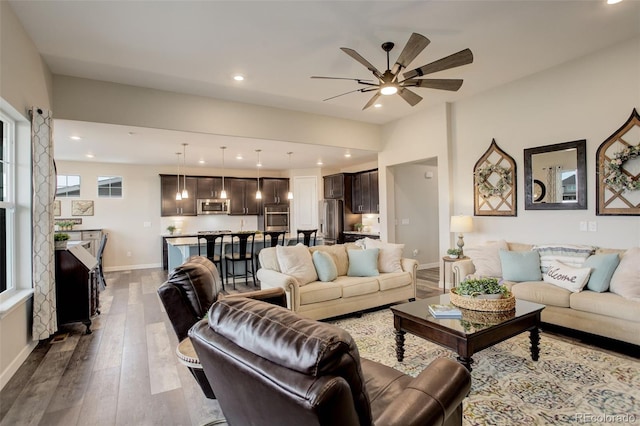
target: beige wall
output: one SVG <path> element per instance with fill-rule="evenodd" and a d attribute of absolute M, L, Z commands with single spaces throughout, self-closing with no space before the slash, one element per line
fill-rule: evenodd
<path fill-rule="evenodd" d="M 3 111 L 10 114 L 17 122 L 16 137 L 17 143 L 16 147 L 18 182 L 30 182 L 30 129 L 27 118 L 27 110 L 32 106 L 51 108 L 51 75 L 32 42 L 26 34 L 10 6 L 6 1 L 0 1 L 0 97 Z M 31 299 L 27 298 L 0 315 L 0 388 L 4 385 L 30 353 L 35 344 L 31 339 Z M 17 288 L 31 288 L 31 274 L 30 189 L 27 185 L 18 192 L 16 200 L 18 243 Z"/>
<path fill-rule="evenodd" d="M 380 126 L 372 124 L 287 110 L 240 103 L 105 82 L 55 75 L 54 80 L 54 109 L 56 118 L 194 132 L 265 139 L 378 151 L 380 147 Z"/>

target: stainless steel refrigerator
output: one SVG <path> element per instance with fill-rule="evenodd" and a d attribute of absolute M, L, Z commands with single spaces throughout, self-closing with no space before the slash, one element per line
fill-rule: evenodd
<path fill-rule="evenodd" d="M 330 199 L 326 199 L 321 201 L 320 202 L 320 232 L 322 232 L 324 236 L 324 244 L 335 244 L 337 243 L 344 226 L 344 206 L 342 200 Z"/>

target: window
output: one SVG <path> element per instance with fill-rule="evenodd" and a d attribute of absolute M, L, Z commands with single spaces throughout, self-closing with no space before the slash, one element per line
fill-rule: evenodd
<path fill-rule="evenodd" d="M 15 210 L 14 201 L 14 143 L 13 139 L 14 131 L 14 122 L 0 112 L 0 138 L 1 142 L 0 151 L 0 172 L 1 176 L 0 183 L 0 293 L 14 288 L 14 264 L 13 253 L 15 253 L 14 222 L 14 214 Z"/>
<path fill-rule="evenodd" d="M 123 180 L 122 177 L 114 176 L 98 176 L 98 197 L 115 198 L 122 198 L 122 184 Z"/>
<path fill-rule="evenodd" d="M 57 175 L 57 184 L 56 197 L 80 197 L 80 175 Z"/>

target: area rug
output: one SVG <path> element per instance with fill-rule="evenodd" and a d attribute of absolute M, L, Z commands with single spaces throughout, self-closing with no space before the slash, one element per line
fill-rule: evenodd
<path fill-rule="evenodd" d="M 470 394 L 463 404 L 465 425 L 572 425 L 584 423 L 601 424 L 640 423 L 640 361 L 614 355 L 593 348 L 572 344 L 541 332 L 540 356 L 537 362 L 531 360 L 529 334 L 524 333 L 492 347 L 481 351 L 473 356 L 472 386 Z M 456 358 L 456 354 L 449 350 L 407 333 L 405 343 L 405 356 L 402 364 L 396 360 L 393 321 L 391 310 L 384 310 L 365 314 L 360 318 L 341 319 L 332 322 L 349 332 L 356 342 L 361 356 L 395 368 L 413 376 L 419 374 L 430 362 L 439 357 Z"/>

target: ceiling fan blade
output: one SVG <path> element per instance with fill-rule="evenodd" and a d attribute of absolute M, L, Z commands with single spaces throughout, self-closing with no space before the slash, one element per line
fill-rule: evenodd
<path fill-rule="evenodd" d="M 353 49 L 347 48 L 342 47 L 341 50 L 357 61 L 363 65 L 373 73 L 378 79 L 382 80 L 382 73 L 374 66 Z"/>
<path fill-rule="evenodd" d="M 363 110 L 367 109 L 368 108 L 374 104 L 379 97 L 380 95 L 380 91 L 377 91 L 374 95 L 367 103 L 363 108 Z"/>
<path fill-rule="evenodd" d="M 468 64 L 473 62 L 473 55 L 470 49 L 466 49 L 448 56 L 403 74 L 405 79 L 409 79 L 452 68 Z"/>
<path fill-rule="evenodd" d="M 364 89 L 358 89 L 354 90 L 339 94 L 328 98 L 322 100 L 325 101 L 330 100 L 341 96 L 356 92 L 362 91 Z"/>
<path fill-rule="evenodd" d="M 371 82 L 374 80 L 366 79 L 347 78 L 337 77 L 317 76 L 312 76 L 309 78 L 316 79 L 326 79 L 343 80 L 347 80 L 359 82 Z"/>
<path fill-rule="evenodd" d="M 423 98 L 415 93 L 405 88 L 399 88 L 398 93 L 404 100 L 412 106 L 414 106 L 422 100 Z"/>
<path fill-rule="evenodd" d="M 400 84 L 404 87 L 417 87 L 435 89 L 453 91 L 457 91 L 461 87 L 463 83 L 463 79 L 411 79 L 402 81 Z"/>
<path fill-rule="evenodd" d="M 423 35 L 416 33 L 412 33 L 407 43 L 398 58 L 392 70 L 392 74 L 397 74 L 402 69 L 406 68 L 428 45 L 431 41 Z"/>

